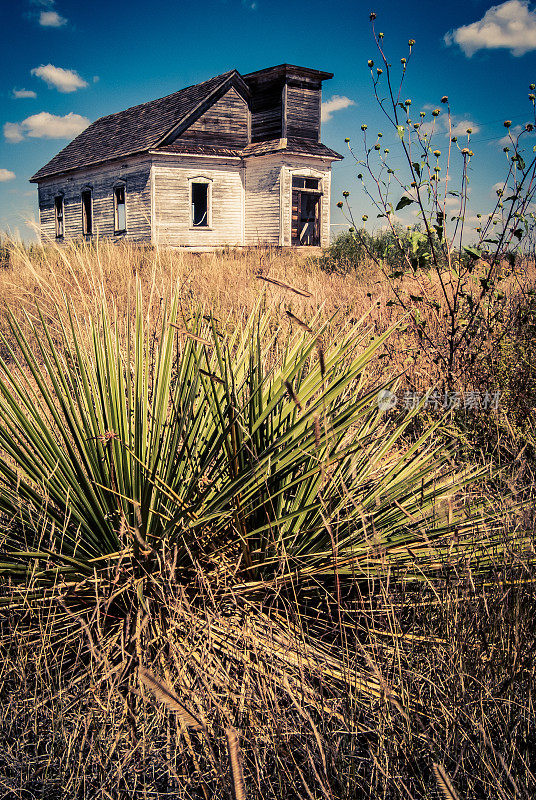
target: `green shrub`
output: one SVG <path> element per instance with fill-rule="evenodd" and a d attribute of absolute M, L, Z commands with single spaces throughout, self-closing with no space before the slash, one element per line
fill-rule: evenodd
<path fill-rule="evenodd" d="M 419 226 L 414 226 L 409 229 L 397 224 L 391 229 L 382 230 L 372 234 L 363 228 L 359 230 L 342 233 L 337 237 L 324 254 L 320 262 L 321 268 L 329 272 L 346 273 L 351 271 L 368 272 L 372 268 L 390 268 L 396 270 L 404 263 L 407 255 L 407 263 L 411 263 L 414 269 L 426 268 L 430 266 L 430 248 L 429 239 L 420 231 Z"/>

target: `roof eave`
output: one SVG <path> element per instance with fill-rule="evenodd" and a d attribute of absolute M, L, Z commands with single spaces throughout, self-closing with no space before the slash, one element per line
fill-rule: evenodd
<path fill-rule="evenodd" d="M 297 65 L 293 65 L 286 63 L 281 64 L 270 67 L 242 75 L 245 81 L 249 78 L 256 78 L 269 73 L 276 74 L 286 74 L 291 71 L 304 76 L 314 77 L 322 81 L 331 79 L 335 76 L 330 72 L 321 71 L 306 67 L 302 67 Z"/>
<path fill-rule="evenodd" d="M 165 156 L 167 157 L 171 156 L 175 158 L 193 157 L 202 158 L 208 158 L 226 160 L 235 160 L 240 161 L 244 157 L 240 155 L 214 154 L 187 152 L 175 152 L 170 150 L 158 149 L 151 149 L 147 153 L 152 156 Z"/>
<path fill-rule="evenodd" d="M 42 180 L 92 168 L 104 164 L 129 158 L 133 156 L 140 155 L 149 154 L 149 148 L 145 148 L 141 150 L 136 150 L 111 157 L 97 160 L 86 164 L 65 169 L 55 171 L 40 175 L 40 170 L 36 174 L 29 179 L 29 183 L 38 183 Z"/>

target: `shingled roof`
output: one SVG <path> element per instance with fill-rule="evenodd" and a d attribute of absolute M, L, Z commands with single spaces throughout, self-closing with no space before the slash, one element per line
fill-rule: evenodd
<path fill-rule="evenodd" d="M 178 139 L 168 144 L 164 144 L 151 152 L 157 153 L 190 154 L 241 158 L 266 155 L 284 151 L 290 154 L 307 155 L 327 157 L 333 160 L 339 160 L 344 157 L 320 142 L 304 138 L 292 137 L 287 139 L 275 139 L 249 144 L 243 148 L 234 148 L 216 145 L 198 144 L 194 142 Z"/>
<path fill-rule="evenodd" d="M 89 126 L 34 175 L 29 181 L 36 182 L 46 177 L 82 167 L 86 167 L 116 158 L 145 152 L 154 147 L 176 126 L 182 122 L 201 104 L 207 101 L 235 81 L 243 83 L 242 78 L 235 69 L 201 83 L 185 88 L 166 97 L 135 106 L 123 111 L 100 118 Z"/>
<path fill-rule="evenodd" d="M 278 139 L 249 144 L 243 149 L 176 140 L 162 144 L 176 128 L 189 124 L 190 118 L 195 119 L 195 113 L 213 102 L 232 85 L 238 86 L 246 95 L 250 92 L 247 85 L 237 70 L 232 70 L 201 83 L 188 87 L 163 98 L 141 104 L 120 112 L 103 117 L 91 124 L 33 176 L 29 181 L 37 182 L 47 177 L 127 156 L 158 150 L 188 154 L 240 157 L 260 156 L 284 150 L 288 153 L 328 157 L 334 160 L 343 157 L 318 141 L 298 138 Z M 331 73 L 317 73 L 322 76 L 331 77 Z M 282 65 L 270 71 L 289 67 Z"/>
<path fill-rule="evenodd" d="M 247 145 L 241 152 L 241 156 L 257 156 L 269 154 L 280 151 L 285 151 L 292 154 L 307 155 L 326 157 L 336 160 L 342 159 L 343 156 L 320 142 L 311 139 L 295 137 L 290 137 L 287 139 L 278 139 L 254 143 Z"/>

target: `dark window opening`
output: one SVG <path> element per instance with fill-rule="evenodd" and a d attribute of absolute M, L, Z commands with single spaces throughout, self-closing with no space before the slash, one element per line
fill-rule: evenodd
<path fill-rule="evenodd" d="M 115 233 L 126 232 L 126 207 L 125 186 L 119 186 L 114 189 L 114 202 L 115 224 Z"/>
<path fill-rule="evenodd" d="M 192 214 L 192 225 L 196 227 L 204 227 L 208 226 L 208 183 L 191 183 L 191 190 Z"/>
<path fill-rule="evenodd" d="M 83 234 L 86 235 L 91 235 L 93 231 L 92 218 L 92 194 L 91 190 L 86 190 L 81 193 L 82 203 L 82 212 Z"/>
<path fill-rule="evenodd" d="M 292 189 L 303 189 L 318 190 L 319 183 L 318 179 L 307 178 L 301 177 L 293 177 L 292 182 Z"/>
<path fill-rule="evenodd" d="M 55 232 L 56 238 L 62 238 L 64 235 L 64 201 L 62 196 L 56 197 L 54 202 L 55 206 Z"/>

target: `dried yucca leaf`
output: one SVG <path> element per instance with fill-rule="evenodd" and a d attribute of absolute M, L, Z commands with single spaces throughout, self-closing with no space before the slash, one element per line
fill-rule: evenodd
<path fill-rule="evenodd" d="M 286 309 L 286 315 L 296 324 L 311 335 L 315 335 L 313 331 L 307 323 L 301 320 L 290 311 Z"/>
<path fill-rule="evenodd" d="M 262 280 L 288 290 L 292 292 L 301 296 L 309 298 L 313 296 L 311 293 L 305 290 L 298 289 L 287 284 L 274 278 L 270 278 L 266 276 L 258 274 L 256 277 Z"/>
<path fill-rule="evenodd" d="M 163 703 L 168 709 L 177 713 L 185 726 L 197 731 L 206 731 L 205 725 L 190 713 L 179 700 L 171 688 L 163 681 L 157 678 L 144 667 L 140 665 L 138 672 L 140 679 L 145 686 L 155 695 L 156 699 Z"/>
<path fill-rule="evenodd" d="M 445 769 L 441 764 L 433 763 L 434 774 L 439 787 L 445 799 L 446 800 L 460 800 L 460 799 L 453 786 L 449 776 Z"/>
<path fill-rule="evenodd" d="M 225 730 L 227 742 L 231 777 L 231 781 L 233 800 L 246 800 L 246 788 L 242 765 L 241 754 L 239 745 L 237 732 L 234 728 L 230 727 Z"/>

